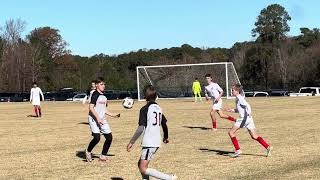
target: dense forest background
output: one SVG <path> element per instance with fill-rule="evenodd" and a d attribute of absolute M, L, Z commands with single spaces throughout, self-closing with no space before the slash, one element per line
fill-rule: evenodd
<path fill-rule="evenodd" d="M 90 57 L 84 57 L 77 55 L 72 55 L 68 49 L 68 45 L 60 34 L 58 29 L 47 27 L 40 27 L 31 31 L 26 37 L 21 37 L 27 23 L 20 19 L 9 19 L 0 29 L 0 92 L 22 92 L 29 91 L 32 82 L 37 81 L 43 90 L 47 91 L 56 90 L 63 87 L 71 87 L 79 91 L 85 91 L 91 80 L 98 76 L 103 76 L 106 80 L 109 89 L 136 90 L 136 66 L 143 65 L 153 65 L 217 62 L 233 62 L 241 82 L 247 89 L 256 90 L 282 89 L 295 90 L 302 86 L 320 86 L 320 32 L 318 28 L 300 27 L 301 35 L 291 37 L 286 34 L 291 30 L 287 23 L 291 18 L 283 6 L 272 4 L 262 10 L 258 16 L 252 30 L 252 35 L 257 40 L 248 42 L 237 42 L 230 48 L 199 48 L 184 44 L 179 47 L 160 49 L 141 49 L 137 51 L 112 56 L 101 53 Z"/>

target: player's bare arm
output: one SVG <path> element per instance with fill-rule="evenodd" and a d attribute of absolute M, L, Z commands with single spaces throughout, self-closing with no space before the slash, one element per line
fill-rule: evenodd
<path fill-rule="evenodd" d="M 108 110 L 106 110 L 106 115 L 110 116 L 111 117 L 118 117 L 116 118 L 120 117 L 120 113 L 113 113 Z"/>
<path fill-rule="evenodd" d="M 220 91 L 220 93 L 216 100 L 214 101 L 218 102 L 221 98 L 223 95 L 224 91 L 222 91 L 224 90 Z"/>

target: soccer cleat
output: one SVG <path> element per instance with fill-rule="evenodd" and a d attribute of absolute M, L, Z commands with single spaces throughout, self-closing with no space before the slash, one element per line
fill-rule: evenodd
<path fill-rule="evenodd" d="M 270 146 L 269 146 L 266 151 L 266 157 L 267 157 L 271 156 L 271 152 L 273 148 Z"/>
<path fill-rule="evenodd" d="M 177 180 L 179 178 L 175 175 L 172 175 L 171 178 L 173 180 Z"/>
<path fill-rule="evenodd" d="M 87 151 L 87 150 L 86 148 L 85 153 L 87 162 L 91 162 L 92 160 L 92 153 Z"/>
<path fill-rule="evenodd" d="M 242 150 L 236 150 L 235 153 L 231 154 L 230 157 L 233 158 L 239 157 L 242 152 L 240 151 Z"/>
<path fill-rule="evenodd" d="M 109 159 L 104 155 L 100 155 L 99 160 L 101 162 L 107 162 Z"/>

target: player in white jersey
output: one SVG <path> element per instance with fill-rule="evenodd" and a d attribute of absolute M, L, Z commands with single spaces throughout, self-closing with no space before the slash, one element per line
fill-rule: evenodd
<path fill-rule="evenodd" d="M 166 145 L 169 142 L 168 137 L 168 128 L 166 123 L 167 121 L 159 105 L 155 102 L 156 96 L 156 91 L 153 86 L 149 85 L 144 89 L 144 93 L 147 103 L 147 104 L 140 109 L 139 121 L 139 125 L 135 133 L 127 146 L 127 151 L 129 152 L 131 151 L 136 140 L 143 134 L 142 143 L 142 149 L 140 159 L 138 163 L 139 169 L 143 180 L 149 180 L 149 176 L 151 176 L 160 179 L 169 180 L 173 180 L 178 178 L 174 175 L 169 175 L 147 167 L 150 161 L 153 157 L 161 145 L 161 141 L 160 126 L 162 126 L 164 136 L 162 140 Z"/>
<path fill-rule="evenodd" d="M 92 154 L 91 152 L 96 145 L 100 140 L 100 133 L 102 133 L 106 139 L 104 143 L 103 147 L 99 160 L 105 162 L 109 159 L 106 157 L 112 142 L 112 135 L 111 130 L 106 118 L 106 115 L 113 117 L 120 117 L 120 114 L 114 113 L 109 112 L 106 107 L 107 107 L 107 99 L 104 95 L 103 93 L 105 89 L 105 84 L 103 78 L 99 77 L 96 82 L 96 91 L 93 92 L 89 106 L 89 113 L 88 120 L 89 124 L 92 134 L 93 138 L 85 151 L 87 161 L 90 162 L 92 161 Z"/>
<path fill-rule="evenodd" d="M 215 114 L 215 112 L 222 118 L 227 119 L 233 122 L 235 121 L 235 118 L 231 116 L 227 115 L 222 112 L 222 100 L 221 98 L 223 94 L 223 90 L 218 84 L 213 82 L 213 78 L 212 78 L 211 74 L 206 74 L 205 77 L 207 81 L 208 85 L 206 86 L 205 87 L 205 94 L 207 102 L 211 97 L 212 102 L 213 100 L 213 105 L 211 111 L 210 110 L 210 115 L 212 122 L 212 129 L 215 130 L 217 129 Z"/>
<path fill-rule="evenodd" d="M 40 100 L 41 102 L 40 95 L 42 98 L 42 100 L 44 100 L 44 96 L 42 91 L 38 86 L 37 88 L 37 84 L 38 83 L 34 82 L 30 92 L 30 101 L 34 107 L 35 116 L 37 117 L 41 117 L 42 115 L 42 113 L 40 105 Z"/>
<path fill-rule="evenodd" d="M 86 102 L 90 103 L 93 92 L 96 90 L 96 81 L 94 80 L 92 81 L 91 82 L 91 86 L 87 91 L 86 95 L 83 100 L 82 103 L 85 104 Z"/>
<path fill-rule="evenodd" d="M 237 157 L 241 154 L 240 147 L 238 143 L 236 136 L 235 138 L 235 133 L 238 129 L 243 128 L 247 128 L 248 131 L 251 136 L 251 138 L 257 141 L 267 150 L 266 152 L 266 156 L 270 156 L 271 154 L 272 147 L 261 137 L 256 133 L 256 130 L 252 116 L 251 106 L 249 104 L 241 94 L 242 90 L 242 86 L 238 84 L 237 84 L 232 87 L 232 93 L 236 98 L 236 108 L 234 109 L 229 109 L 231 108 L 226 109 L 226 111 L 231 112 L 238 112 L 240 116 L 236 121 L 229 133 L 229 135 L 233 144 L 235 148 L 235 153 L 230 156 L 233 157 Z"/>

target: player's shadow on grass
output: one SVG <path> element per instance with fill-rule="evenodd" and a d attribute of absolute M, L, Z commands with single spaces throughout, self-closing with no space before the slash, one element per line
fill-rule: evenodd
<path fill-rule="evenodd" d="M 235 152 L 222 150 L 211 149 L 203 148 L 198 149 L 201 150 L 203 152 L 213 152 L 217 154 L 218 155 L 225 156 L 229 156 Z M 243 153 L 242 152 L 240 156 L 261 156 L 265 157 L 264 155 L 258 154 Z"/>
<path fill-rule="evenodd" d="M 183 126 L 181 127 L 192 129 L 208 130 L 212 130 L 212 128 L 205 127 L 199 126 Z M 230 128 L 216 128 L 219 129 L 232 129 Z"/>
<path fill-rule="evenodd" d="M 84 160 L 82 161 L 86 161 L 86 158 L 85 151 L 76 151 L 76 156 L 82 159 Z M 92 154 L 92 158 L 95 159 L 95 158 L 99 158 L 99 155 L 95 154 Z M 113 154 L 109 154 L 106 156 L 116 156 Z"/>
<path fill-rule="evenodd" d="M 27 117 L 32 117 L 37 118 L 37 116 L 35 115 L 27 115 Z"/>
<path fill-rule="evenodd" d="M 123 178 L 117 177 L 111 177 L 111 180 L 123 180 Z"/>
<path fill-rule="evenodd" d="M 80 123 L 77 124 L 89 125 L 89 123 L 87 122 L 82 122 Z"/>

